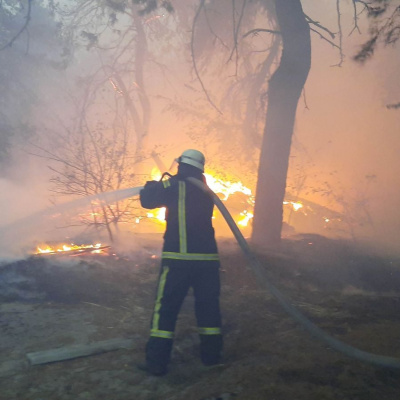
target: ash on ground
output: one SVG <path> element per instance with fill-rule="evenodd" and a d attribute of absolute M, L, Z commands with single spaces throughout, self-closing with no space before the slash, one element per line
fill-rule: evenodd
<path fill-rule="evenodd" d="M 22 260 L 3 263 L 0 267 L 0 327 L 1 331 L 0 358 L 1 400 L 79 400 L 83 399 L 148 400 L 289 399 L 306 400 L 342 399 L 397 400 L 400 389 L 400 371 L 362 363 L 334 351 L 312 337 L 286 314 L 271 294 L 260 287 L 239 248 L 232 240 L 220 240 L 222 290 L 221 297 L 224 338 L 224 364 L 211 370 L 202 366 L 199 357 L 199 345 L 191 293 L 186 299 L 178 319 L 174 348 L 169 373 L 163 378 L 150 377 L 134 367 L 136 363 L 142 362 L 153 308 L 160 263 L 158 244 L 126 257 L 105 256 L 65 257 L 32 257 Z M 331 240 L 316 236 L 306 236 L 284 241 L 279 251 L 257 253 L 271 280 L 298 309 L 324 330 L 339 340 L 368 352 L 400 358 L 400 259 L 375 255 L 348 242 Z M 44 365 L 29 365 L 28 353 L 98 342 L 116 338 L 133 338 L 133 347 Z"/>

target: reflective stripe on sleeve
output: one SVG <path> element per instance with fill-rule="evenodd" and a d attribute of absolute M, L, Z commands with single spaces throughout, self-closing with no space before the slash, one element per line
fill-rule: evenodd
<path fill-rule="evenodd" d="M 175 332 L 159 330 L 155 329 L 151 329 L 151 331 L 150 336 L 155 337 L 170 339 L 173 339 L 174 333 Z"/>
<path fill-rule="evenodd" d="M 162 181 L 164 189 L 165 188 L 166 188 L 170 186 L 171 186 L 171 184 L 169 180 L 164 180 L 166 181 Z"/>
<path fill-rule="evenodd" d="M 205 327 L 199 327 L 198 329 L 198 333 L 202 335 L 217 335 L 221 334 L 221 328 L 217 327 L 209 327 L 211 328 Z"/>
<path fill-rule="evenodd" d="M 218 261 L 219 259 L 219 255 L 215 253 L 208 254 L 208 253 L 203 254 L 197 253 L 187 253 L 167 252 L 162 252 L 162 258 L 181 260 L 189 260 L 210 261 Z"/>

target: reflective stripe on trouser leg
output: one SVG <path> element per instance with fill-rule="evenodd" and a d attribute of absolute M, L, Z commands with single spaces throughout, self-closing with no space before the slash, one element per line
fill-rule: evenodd
<path fill-rule="evenodd" d="M 199 327 L 198 331 L 200 335 L 200 351 L 202 362 L 207 365 L 212 365 L 217 364 L 221 362 L 221 356 L 223 345 L 223 339 L 220 327 Z"/>
<path fill-rule="evenodd" d="M 182 303 L 187 293 L 190 283 L 189 278 L 190 272 L 187 268 L 177 267 L 172 265 L 167 267 L 164 263 L 161 270 L 156 297 L 156 303 L 152 320 L 150 337 L 146 346 L 146 363 L 153 369 L 166 368 L 170 360 L 171 353 L 173 342 L 173 333 L 178 314 Z"/>
<path fill-rule="evenodd" d="M 169 269 L 170 268 L 164 265 L 162 272 L 160 276 L 158 288 L 156 301 L 154 310 L 150 336 L 154 337 L 158 337 L 168 339 L 172 339 L 174 333 L 170 331 L 160 330 L 159 327 L 160 311 L 161 307 L 161 303 L 164 293 L 165 286 Z"/>
<path fill-rule="evenodd" d="M 202 362 L 207 365 L 212 365 L 220 363 L 221 359 L 223 344 L 223 338 L 221 332 L 221 318 L 219 302 L 220 286 L 219 269 L 212 265 L 208 266 L 205 260 L 203 268 L 199 268 L 195 270 L 195 275 L 193 282 L 195 298 L 195 308 L 199 334 L 200 338 L 200 350 Z"/>
<path fill-rule="evenodd" d="M 216 335 L 221 334 L 221 328 L 219 327 L 199 327 L 198 329 L 198 333 L 202 335 Z"/>

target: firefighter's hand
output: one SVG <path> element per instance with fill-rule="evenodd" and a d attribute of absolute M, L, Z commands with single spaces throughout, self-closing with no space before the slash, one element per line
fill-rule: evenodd
<path fill-rule="evenodd" d="M 144 187 L 146 189 L 156 186 L 159 182 L 154 180 L 150 181 L 147 181 Z"/>

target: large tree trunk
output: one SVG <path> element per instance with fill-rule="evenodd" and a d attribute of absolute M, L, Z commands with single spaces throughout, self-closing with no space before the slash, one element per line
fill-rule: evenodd
<path fill-rule="evenodd" d="M 282 36 L 283 50 L 280 64 L 270 80 L 268 91 L 268 106 L 259 166 L 253 227 L 252 240 L 254 244 L 266 247 L 276 246 L 280 243 L 282 224 L 283 210 L 282 205 L 284 198 L 290 151 L 297 105 L 311 66 L 311 53 L 310 30 L 304 14 L 300 0 L 275 0 L 277 19 Z"/>

